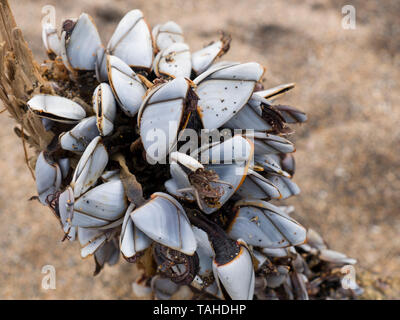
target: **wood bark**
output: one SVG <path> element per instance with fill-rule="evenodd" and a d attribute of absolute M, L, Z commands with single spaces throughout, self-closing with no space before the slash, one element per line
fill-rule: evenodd
<path fill-rule="evenodd" d="M 21 30 L 17 25 L 7 0 L 0 0 L 0 99 L 3 106 L 14 120 L 20 125 L 15 128 L 15 133 L 26 143 L 32 147 L 36 153 L 46 148 L 54 136 L 53 133 L 45 131 L 40 119 L 28 110 L 26 103 L 34 94 L 41 93 L 47 93 L 52 94 L 53 90 L 49 84 L 41 75 L 38 63 L 35 61 L 32 53 L 23 37 Z"/>

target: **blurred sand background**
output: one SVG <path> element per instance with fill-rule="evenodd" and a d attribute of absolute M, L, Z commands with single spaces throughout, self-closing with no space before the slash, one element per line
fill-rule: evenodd
<path fill-rule="evenodd" d="M 101 32 L 102 40 L 106 43 L 121 17 L 129 10 L 136 8 L 141 9 L 150 25 L 173 20 L 182 26 L 188 43 L 194 51 L 218 38 L 219 29 L 230 33 L 233 39 L 231 49 L 224 59 L 242 61 L 256 61 L 266 66 L 265 87 L 271 87 L 282 83 L 295 82 L 298 87 L 279 101 L 305 110 L 309 117 L 308 123 L 295 129 L 297 172 L 294 178 L 303 193 L 287 202 L 296 206 L 295 218 L 321 233 L 332 248 L 358 259 L 358 275 L 369 272 L 368 280 L 363 280 L 370 298 L 400 298 L 399 286 L 400 268 L 400 124 L 400 2 L 395 0 L 380 1 L 342 0 L 272 1 L 159 0 L 115 1 L 9 0 L 16 19 L 37 60 L 42 61 L 45 57 L 41 39 L 41 7 L 47 3 L 56 7 L 58 27 L 63 19 L 77 16 L 83 11 L 93 16 Z M 57 222 L 49 211 L 37 203 L 28 199 L 35 194 L 35 185 L 25 164 L 21 142 L 13 133 L 14 122 L 3 112 L 0 117 L 0 299 L 132 299 L 131 284 L 135 277 L 132 266 L 121 260 L 118 266 L 105 268 L 99 276 L 93 279 L 94 261 L 80 259 L 78 243 L 61 243 L 62 233 Z M 357 16 L 356 30 L 344 30 L 341 26 L 341 9 L 344 4 L 355 5 Z M 42 290 L 42 266 L 50 264 L 57 269 L 57 290 Z"/>

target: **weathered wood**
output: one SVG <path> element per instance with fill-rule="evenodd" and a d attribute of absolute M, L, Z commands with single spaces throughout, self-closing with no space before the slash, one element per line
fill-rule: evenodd
<path fill-rule="evenodd" d="M 11 47 L 12 40 L 11 42 L 11 30 L 12 30 L 16 27 L 16 23 L 9 5 L 7 0 L 0 0 L 0 15 L 1 19 L 0 21 L 1 25 L 0 32 L 1 41 L 5 41 L 8 47 L 7 49 L 9 50 L 13 49 Z"/>
<path fill-rule="evenodd" d="M 41 92 L 54 93 L 51 87 L 41 75 L 38 64 L 34 59 L 32 52 L 23 37 L 22 31 L 18 28 L 8 2 L 8 0 L 0 0 L 0 99 L 2 103 L 11 116 L 24 128 L 24 134 L 21 138 L 27 137 L 30 146 L 33 147 L 36 153 L 45 148 L 53 138 L 53 134 L 45 131 L 40 119 L 29 112 L 25 103 L 31 98 L 33 94 Z"/>

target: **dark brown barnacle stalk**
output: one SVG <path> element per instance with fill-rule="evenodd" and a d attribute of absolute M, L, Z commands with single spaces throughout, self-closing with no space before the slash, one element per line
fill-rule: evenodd
<path fill-rule="evenodd" d="M 257 82 L 254 89 L 254 92 L 260 91 L 264 89 L 264 86 L 261 82 Z"/>
<path fill-rule="evenodd" d="M 68 41 L 76 24 L 76 21 L 70 20 L 72 19 L 68 19 L 64 21 L 62 25 L 62 31 L 65 31 L 66 33 L 66 40 Z"/>
<path fill-rule="evenodd" d="M 60 220 L 59 205 L 59 197 L 61 193 L 62 192 L 57 191 L 57 192 L 53 194 L 49 194 L 46 198 L 46 202 L 49 207 L 58 220 L 59 218 Z M 38 199 L 37 197 L 32 197 L 31 199 L 37 198 Z"/>
<path fill-rule="evenodd" d="M 98 275 L 103 268 L 104 268 L 105 264 L 107 264 L 111 266 L 116 264 L 118 262 L 119 258 L 119 249 L 118 244 L 115 238 L 109 241 L 105 242 L 95 253 L 94 255 L 95 265 L 95 270 L 93 274 L 94 276 Z"/>
<path fill-rule="evenodd" d="M 288 134 L 294 132 L 284 123 L 286 122 L 284 118 L 277 108 L 274 108 L 276 107 L 269 105 L 263 104 L 261 105 L 262 113 L 262 117 L 272 128 L 273 132 L 280 133 Z"/>
<path fill-rule="evenodd" d="M 215 223 L 208 219 L 204 217 L 201 213 L 196 210 L 188 210 L 188 216 L 192 224 L 206 232 L 209 238 L 211 244 L 215 253 L 215 260 L 218 265 L 223 265 L 228 263 L 232 261 L 240 252 L 240 244 L 236 241 L 229 238 L 228 237 L 223 229 Z"/>
<path fill-rule="evenodd" d="M 246 244 L 241 240 L 235 241 L 229 238 L 223 229 L 213 222 L 205 218 L 199 213 L 195 211 L 191 211 L 189 215 L 191 222 L 199 228 L 206 232 L 210 241 L 215 254 L 213 261 L 213 274 L 222 293 L 226 299 L 252 299 L 254 294 L 255 278 L 252 256 Z"/>
<path fill-rule="evenodd" d="M 157 243 L 154 245 L 153 252 L 154 258 L 157 265 L 160 273 L 169 278 L 174 282 L 181 285 L 187 285 L 191 283 L 196 275 L 198 271 L 199 267 L 199 261 L 198 257 L 196 253 L 192 256 L 190 256 L 178 251 L 167 247 Z"/>
<path fill-rule="evenodd" d="M 184 111 L 181 122 L 179 126 L 181 130 L 185 129 L 189 123 L 190 119 L 197 109 L 197 106 L 199 98 L 193 89 L 192 85 L 194 85 L 191 83 L 190 87 L 189 87 L 185 101 L 185 106 Z"/>
<path fill-rule="evenodd" d="M 286 122 L 289 123 L 301 123 L 306 121 L 307 117 L 305 113 L 298 109 L 291 106 L 277 104 L 279 105 L 274 105 L 274 108 L 280 112 L 283 116 Z"/>
<path fill-rule="evenodd" d="M 136 263 L 145 255 L 145 251 L 140 251 L 142 252 L 137 252 L 134 256 L 130 257 L 127 257 L 123 256 L 124 259 L 129 263 Z"/>
<path fill-rule="evenodd" d="M 230 47 L 230 46 L 232 39 L 231 35 L 224 33 L 222 33 L 221 38 L 221 40 L 223 44 L 221 52 L 218 55 L 219 57 L 224 55 L 225 53 L 229 51 Z"/>

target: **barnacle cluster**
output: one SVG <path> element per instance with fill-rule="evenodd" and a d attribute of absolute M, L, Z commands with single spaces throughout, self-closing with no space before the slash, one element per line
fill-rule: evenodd
<path fill-rule="evenodd" d="M 256 62 L 241 63 L 217 60 L 229 49 L 231 38 L 225 35 L 198 51 L 191 53 L 179 25 L 171 21 L 157 26 L 150 30 L 140 10 L 131 10 L 121 20 L 106 47 L 102 45 L 98 31 L 92 19 L 85 12 L 78 18 L 64 21 L 60 34 L 52 24 L 43 24 L 43 39 L 49 58 L 41 67 L 43 76 L 49 81 L 55 94 L 43 92 L 32 97 L 27 103 L 30 112 L 41 118 L 43 126 L 54 135 L 54 139 L 38 156 L 35 168 L 38 197 L 39 201 L 50 208 L 60 223 L 66 239 L 81 242 L 81 257 L 94 256 L 97 274 L 105 264 L 114 265 L 121 256 L 131 263 L 136 263 L 144 273 L 134 285 L 136 295 L 151 294 L 160 299 L 169 298 L 185 286 L 196 297 L 230 299 L 299 299 L 354 296 L 358 289 L 346 290 L 341 288 L 341 266 L 355 263 L 354 259 L 328 249 L 321 237 L 312 230 L 307 230 L 290 216 L 293 208 L 270 203 L 299 194 L 300 190 L 292 180 L 295 172 L 294 145 L 286 138 L 294 132 L 288 125 L 307 121 L 305 113 L 293 107 L 275 103 L 277 98 L 293 88 L 295 84 L 286 84 L 265 90 L 262 84 L 264 68 Z"/>

